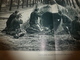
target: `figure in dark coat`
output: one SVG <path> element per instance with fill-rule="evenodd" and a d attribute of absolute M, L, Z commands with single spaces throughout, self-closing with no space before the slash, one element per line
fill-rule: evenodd
<path fill-rule="evenodd" d="M 18 38 L 24 36 L 24 34 L 21 29 L 20 26 L 21 23 L 22 25 L 23 21 L 19 18 L 21 18 L 21 14 L 20 14 L 16 16 L 15 19 L 12 20 L 11 25 L 10 34 L 14 36 L 14 38 Z"/>
<path fill-rule="evenodd" d="M 2 30 L 2 32 L 6 32 L 7 33 L 11 28 L 11 23 L 14 18 L 15 20 L 15 18 L 18 14 L 19 11 L 16 11 L 10 15 L 6 23 L 6 28 Z"/>
<path fill-rule="evenodd" d="M 80 39 L 80 22 L 77 16 L 76 16 L 74 21 L 72 21 L 72 29 L 71 33 L 74 38 L 78 40 Z"/>
<path fill-rule="evenodd" d="M 40 14 L 38 12 L 39 9 L 37 8 L 31 13 L 29 22 L 30 26 L 31 27 L 29 27 L 25 30 L 29 33 L 36 33 L 40 32 L 40 27 L 39 23 L 41 22 L 38 21 L 38 17 L 40 17 Z"/>
<path fill-rule="evenodd" d="M 31 13 L 30 18 L 30 23 L 29 21 L 30 27 L 31 27 L 37 23 L 39 15 L 38 14 L 38 9 L 36 9 Z"/>
<path fill-rule="evenodd" d="M 71 29 L 71 20 L 68 16 L 63 14 L 62 16 L 63 24 L 64 25 L 62 25 L 65 31 L 65 32 L 69 34 Z"/>
<path fill-rule="evenodd" d="M 13 19 L 10 26 L 11 26 L 11 30 L 14 31 L 15 31 L 19 29 L 20 29 L 20 24 L 24 23 L 23 22 L 20 18 L 20 15 L 17 15 L 15 19 Z M 18 32 L 19 31 L 17 31 L 17 32 Z"/>
<path fill-rule="evenodd" d="M 16 11 L 12 14 L 11 14 L 6 23 L 6 27 L 9 28 L 10 28 L 11 23 L 12 21 L 17 15 L 19 11 Z"/>

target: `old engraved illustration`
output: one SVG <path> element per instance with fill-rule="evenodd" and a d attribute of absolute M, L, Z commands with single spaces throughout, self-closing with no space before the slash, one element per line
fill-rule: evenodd
<path fill-rule="evenodd" d="M 17 51 L 15 50 L 24 51 L 71 51 L 80 50 L 80 1 L 78 0 L 0 0 L 0 50 L 10 50 L 10 51 L 12 50 Z"/>

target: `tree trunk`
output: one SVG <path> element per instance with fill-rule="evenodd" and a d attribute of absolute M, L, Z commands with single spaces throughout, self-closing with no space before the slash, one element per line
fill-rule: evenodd
<path fill-rule="evenodd" d="M 41 4 L 43 1 L 41 0 Z"/>
<path fill-rule="evenodd" d="M 72 4 L 75 9 L 76 7 L 73 0 L 72 0 Z"/>
<path fill-rule="evenodd" d="M 62 0 L 59 2 L 60 5 L 65 6 L 65 2 L 66 1 Z"/>
<path fill-rule="evenodd" d="M 69 1 L 67 0 L 66 0 L 67 4 L 68 5 L 69 5 Z"/>
<path fill-rule="evenodd" d="M 34 0 L 33 1 L 33 6 L 35 4 L 34 1 Z"/>
<path fill-rule="evenodd" d="M 20 0 L 18 0 L 18 2 L 17 9 L 18 9 L 20 4 Z"/>
<path fill-rule="evenodd" d="M 80 4 L 79 0 L 75 0 L 79 8 L 80 8 Z"/>
<path fill-rule="evenodd" d="M 28 7 L 28 0 L 26 0 L 26 7 Z"/>
<path fill-rule="evenodd" d="M 22 0 L 22 9 L 24 6 L 24 0 Z"/>
<path fill-rule="evenodd" d="M 10 7 L 9 9 L 11 12 L 12 8 L 12 4 L 13 0 L 10 0 Z"/>
<path fill-rule="evenodd" d="M 38 0 L 37 0 L 37 2 L 38 4 Z"/>
<path fill-rule="evenodd" d="M 35 0 L 35 2 L 36 4 L 36 0 Z"/>
<path fill-rule="evenodd" d="M 71 6 L 71 1 L 70 0 L 68 1 L 70 6 Z"/>
<path fill-rule="evenodd" d="M 31 6 L 31 0 L 30 1 L 29 5 L 30 3 L 30 8 Z"/>
<path fill-rule="evenodd" d="M 1 12 L 2 1 L 4 0 L 0 0 L 0 10 Z"/>

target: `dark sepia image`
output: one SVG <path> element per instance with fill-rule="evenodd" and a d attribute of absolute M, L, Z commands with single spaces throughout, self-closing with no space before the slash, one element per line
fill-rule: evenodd
<path fill-rule="evenodd" d="M 80 48 L 80 1 L 78 0 L 0 0 L 0 50 L 20 51 L 73 51 L 78 50 L 79 52 Z"/>

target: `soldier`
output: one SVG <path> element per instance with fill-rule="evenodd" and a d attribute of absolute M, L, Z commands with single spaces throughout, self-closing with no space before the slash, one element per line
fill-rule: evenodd
<path fill-rule="evenodd" d="M 10 28 L 10 25 L 12 21 L 17 15 L 19 12 L 20 11 L 15 11 L 13 14 L 12 13 L 6 23 L 7 28 Z"/>
<path fill-rule="evenodd" d="M 62 26 L 66 33 L 69 34 L 70 32 L 71 25 L 71 21 L 70 17 L 69 17 L 65 14 L 64 14 L 60 11 L 59 10 L 59 15 L 62 17 L 60 18 L 62 22 Z"/>
<path fill-rule="evenodd" d="M 15 11 L 15 12 L 11 14 L 6 23 L 6 27 L 3 31 L 2 29 L 2 32 L 6 32 L 7 33 L 11 27 L 11 23 L 14 18 L 18 15 L 19 11 Z"/>
<path fill-rule="evenodd" d="M 12 20 L 10 27 L 11 27 L 11 31 L 15 31 L 16 33 L 20 32 L 20 24 L 22 24 L 24 22 L 20 19 L 21 15 L 20 14 L 16 16 L 15 19 Z"/>
<path fill-rule="evenodd" d="M 35 8 L 33 12 L 31 13 L 30 18 L 30 22 L 29 20 L 30 27 L 25 30 L 29 33 L 36 33 L 41 31 L 41 28 L 39 24 L 40 23 L 38 19 L 40 16 L 41 18 L 41 16 L 38 11 L 40 9 L 36 8 Z"/>
<path fill-rule="evenodd" d="M 76 20 L 72 21 L 72 28 L 71 33 L 74 38 L 78 40 L 80 39 L 80 22 L 77 15 L 76 17 L 75 15 L 75 19 Z"/>
<path fill-rule="evenodd" d="M 21 15 L 20 13 L 19 16 L 18 14 L 14 20 L 13 18 L 13 21 L 11 23 L 11 30 L 10 34 L 14 36 L 14 38 L 18 38 L 24 36 L 24 34 L 21 30 L 20 28 L 20 24 L 22 24 L 24 22 L 20 19 Z"/>
<path fill-rule="evenodd" d="M 63 24 L 62 25 L 66 33 L 69 34 L 70 33 L 71 25 L 71 21 L 70 17 L 66 16 L 68 15 L 63 14 L 62 16 Z"/>
<path fill-rule="evenodd" d="M 39 15 L 38 14 L 38 9 L 36 9 L 31 13 L 30 18 L 30 23 L 29 21 L 30 27 L 31 27 L 37 23 Z"/>

